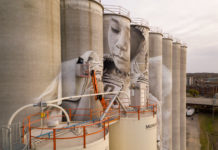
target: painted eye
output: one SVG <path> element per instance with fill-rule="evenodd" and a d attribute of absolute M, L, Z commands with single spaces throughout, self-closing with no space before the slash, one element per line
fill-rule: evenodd
<path fill-rule="evenodd" d="M 119 33 L 120 31 L 121 30 L 111 27 L 111 30 L 115 33 Z"/>

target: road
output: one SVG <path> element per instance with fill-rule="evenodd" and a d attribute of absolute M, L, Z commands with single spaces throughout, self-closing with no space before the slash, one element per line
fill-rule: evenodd
<path fill-rule="evenodd" d="M 200 128 L 198 119 L 198 115 L 196 113 L 193 117 L 193 121 L 191 117 L 187 117 L 186 124 L 187 125 L 186 130 L 187 138 L 186 136 L 187 142 L 187 150 L 200 150 L 201 146 L 200 141 Z"/>

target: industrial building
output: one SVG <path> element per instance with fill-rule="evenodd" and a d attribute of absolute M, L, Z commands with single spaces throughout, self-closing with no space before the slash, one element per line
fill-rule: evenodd
<path fill-rule="evenodd" d="M 0 124 L 1 128 L 0 149 L 7 150 L 26 150 L 30 149 L 47 150 L 79 150 L 83 149 L 94 150 L 186 150 L 185 122 L 186 86 L 186 56 L 187 46 L 183 44 L 168 34 L 163 33 L 159 28 L 152 27 L 143 19 L 131 17 L 129 11 L 122 7 L 110 5 L 102 5 L 100 0 L 15 0 L 0 0 L 0 72 L 1 76 L 0 81 Z"/>

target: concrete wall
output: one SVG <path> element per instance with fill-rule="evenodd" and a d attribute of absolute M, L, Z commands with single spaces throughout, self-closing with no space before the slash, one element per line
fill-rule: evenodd
<path fill-rule="evenodd" d="M 131 117 L 121 118 L 118 122 L 111 125 L 109 130 L 110 130 L 109 138 L 110 143 L 109 144 L 110 150 L 140 150 L 144 149 L 149 150 L 157 150 L 157 142 L 156 144 L 157 138 L 157 119 L 155 114 L 154 118 L 152 113 L 151 113 L 146 116 L 142 117 L 141 117 L 139 121 L 136 114 L 135 117 Z"/>
<path fill-rule="evenodd" d="M 163 54 L 162 58 L 163 62 L 162 71 L 162 111 L 162 135 L 163 141 L 162 146 L 162 150 L 172 150 L 172 44 L 173 40 L 169 38 L 163 38 Z"/>
<path fill-rule="evenodd" d="M 34 103 L 39 101 L 38 97 L 58 75 L 60 71 L 61 60 L 60 45 L 60 4 L 59 0 L 30 0 L 26 1 L 22 0 L 0 0 L 0 21 L 1 19 L 0 28 L 0 84 L 0 119 L 1 117 L 0 126 L 6 124 L 13 112 L 22 106 L 26 104 Z M 49 99 L 56 98 L 58 94 L 56 90 Z M 31 109 L 24 111 L 25 116 L 35 110 Z M 23 117 L 18 117 L 22 122 Z M 57 89 L 58 84 L 55 84 L 55 88 Z"/>
<path fill-rule="evenodd" d="M 182 45 L 181 48 L 180 65 L 180 150 L 186 150 L 186 59 L 187 47 Z"/>
<path fill-rule="evenodd" d="M 78 72 L 76 65 L 79 57 L 83 58 L 85 63 L 89 63 L 90 70 L 95 70 L 98 82 L 98 86 L 99 92 L 103 92 L 103 86 L 101 80 L 102 80 L 103 64 L 102 57 L 103 59 L 103 8 L 101 4 L 95 1 L 91 0 L 61 0 L 61 26 L 62 66 L 62 94 L 64 97 L 67 96 L 89 94 L 94 93 L 91 78 L 85 78 L 79 77 L 75 74 Z M 77 99 L 73 101 L 66 101 L 62 103 L 62 106 L 67 109 L 83 108 L 87 108 L 91 107 L 96 108 L 101 107 L 99 101 L 95 101 L 93 96 L 92 98 L 85 98 Z M 88 114 L 89 111 L 82 110 L 80 111 L 72 111 L 72 115 L 77 114 Z M 78 117 L 74 117 L 71 119 L 80 120 L 85 120 L 90 118 L 80 116 Z"/>
<path fill-rule="evenodd" d="M 161 131 L 162 127 L 161 122 L 161 104 L 160 104 L 162 100 L 162 39 L 163 35 L 159 33 L 154 32 L 150 32 L 149 35 L 149 90 L 152 96 L 150 99 L 156 101 L 158 104 L 157 121 L 158 119 L 158 146 L 160 150 L 161 144 Z"/>
<path fill-rule="evenodd" d="M 175 150 L 180 150 L 180 48 L 181 44 L 177 42 L 174 42 L 173 44 L 172 61 L 172 144 L 172 149 Z"/>

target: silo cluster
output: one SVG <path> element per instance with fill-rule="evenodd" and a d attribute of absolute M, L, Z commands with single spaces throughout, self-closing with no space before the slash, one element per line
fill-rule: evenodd
<path fill-rule="evenodd" d="M 108 128 L 109 133 L 106 141 L 102 140 L 98 141 L 98 146 L 94 146 L 97 142 L 91 143 L 90 149 L 96 149 L 100 144 L 102 149 L 125 150 L 140 150 L 144 148 L 151 150 L 186 150 L 186 123 L 185 119 L 186 99 L 186 54 L 187 46 L 174 39 L 168 34 L 163 34 L 159 28 L 152 28 L 142 19 L 134 19 L 130 17 L 129 11 L 121 7 L 115 6 L 103 6 L 98 0 L 48 0 L 44 1 L 34 0 L 25 1 L 21 0 L 0 0 L 0 7 L 0 20 L 0 76 L 1 126 L 6 124 L 12 113 L 22 106 L 31 103 L 36 103 L 51 100 L 62 97 L 66 97 L 80 95 L 87 95 L 95 93 L 103 93 L 118 92 L 118 101 L 115 101 L 110 109 L 118 108 L 119 101 L 126 108 L 121 111 L 137 112 L 137 114 L 125 114 Z M 96 109 L 103 113 L 105 109 L 99 100 L 102 95 L 99 97 L 95 96 L 91 97 L 79 97 L 75 99 L 70 98 L 57 104 L 64 108 L 70 115 L 70 119 L 76 122 L 87 121 L 89 117 L 90 110 L 82 108 Z M 107 104 L 116 96 L 107 94 L 103 96 Z M 99 120 L 101 115 L 96 113 L 92 117 L 93 120 Z M 57 121 L 51 120 L 51 124 L 58 124 L 64 117 Z M 19 119 L 32 111 L 27 110 Z M 153 112 L 148 110 L 153 107 Z M 95 76 L 97 82 L 93 82 Z M 57 112 L 61 115 L 61 111 Z"/>

